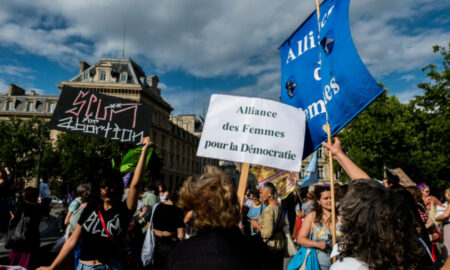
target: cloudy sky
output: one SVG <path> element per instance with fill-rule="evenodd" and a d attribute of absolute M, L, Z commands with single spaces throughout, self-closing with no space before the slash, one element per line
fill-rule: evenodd
<path fill-rule="evenodd" d="M 28 90 L 35 89 L 41 93 L 54 94 L 60 93 L 55 84 L 71 78 L 79 72 L 79 61 L 86 61 L 92 65 L 103 57 L 121 57 L 123 49 L 123 34 L 126 27 L 125 55 L 142 66 L 147 75 L 155 74 L 159 76 L 163 96 L 175 109 L 174 114 L 202 114 L 211 94 L 222 93 L 278 99 L 280 90 L 280 63 L 278 47 L 307 17 L 315 8 L 315 0 L 94 0 L 71 1 L 67 0 L 0 0 L 2 7 L 0 11 L 0 92 L 6 92 L 10 83 L 14 83 Z M 415 85 L 427 79 L 420 69 L 430 63 L 440 63 L 440 56 L 432 52 L 432 45 L 446 46 L 450 40 L 450 1 L 424 0 L 354 0 L 350 7 L 350 21 L 353 40 L 362 59 L 374 77 L 403 102 L 422 92 Z"/>

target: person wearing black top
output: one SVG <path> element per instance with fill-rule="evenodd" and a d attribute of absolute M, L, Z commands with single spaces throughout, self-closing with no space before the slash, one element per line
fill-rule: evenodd
<path fill-rule="evenodd" d="M 121 202 L 123 191 L 123 183 L 121 177 L 114 171 L 104 172 L 100 173 L 99 190 L 99 194 L 92 196 L 92 201 L 88 202 L 88 206 L 84 210 L 73 233 L 63 246 L 59 254 L 49 267 L 40 267 L 39 270 L 56 269 L 62 262 L 69 253 L 78 243 L 82 236 L 80 262 L 77 269 L 96 269 L 101 270 L 106 269 L 119 270 L 124 269 L 118 259 L 123 256 L 124 236 L 132 216 L 137 206 L 140 185 L 145 172 L 145 161 L 149 148 L 153 143 L 149 137 L 145 137 L 142 141 L 143 145 L 141 155 L 131 182 L 126 201 Z"/>
<path fill-rule="evenodd" d="M 6 248 L 11 248 L 9 255 L 10 265 L 19 265 L 29 269 L 33 269 L 36 267 L 38 253 L 40 246 L 40 239 L 39 226 L 43 213 L 43 208 L 37 203 L 39 191 L 33 187 L 27 187 L 24 191 L 21 200 L 13 214 L 10 224 L 10 230 L 13 230 L 23 218 L 24 225 L 20 231 L 25 237 L 23 241 L 6 241 Z"/>
<path fill-rule="evenodd" d="M 169 256 L 180 240 L 183 240 L 185 235 L 185 225 L 183 221 L 183 213 L 180 208 L 174 205 L 175 200 L 176 192 L 170 192 L 166 201 L 157 205 L 154 211 L 153 222 L 152 220 L 155 237 L 155 242 L 154 261 L 153 266 L 155 270 L 164 269 L 164 267 L 167 263 Z"/>
<path fill-rule="evenodd" d="M 9 199 L 11 195 L 10 192 L 10 187 L 12 183 L 12 175 L 7 167 L 0 169 L 0 239 L 5 237 L 8 230 L 8 223 L 10 218 L 9 207 Z"/>
<path fill-rule="evenodd" d="M 216 167 L 207 166 L 204 175 L 199 178 L 189 178 L 184 184 L 180 191 L 179 207 L 184 211 L 193 211 L 194 218 L 194 229 L 198 233 L 187 240 L 181 241 L 171 254 L 166 269 L 171 270 L 194 270 L 211 269 L 220 270 L 231 269 L 235 270 L 268 269 L 274 269 L 273 264 L 270 260 L 271 256 L 267 247 L 260 238 L 253 238 L 244 236 L 237 226 L 240 220 L 240 207 L 234 185 L 227 175 Z"/>

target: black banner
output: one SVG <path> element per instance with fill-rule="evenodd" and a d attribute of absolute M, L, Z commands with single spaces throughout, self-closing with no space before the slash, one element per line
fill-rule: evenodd
<path fill-rule="evenodd" d="M 151 123 L 152 108 L 148 105 L 143 104 L 135 101 L 114 97 L 90 91 L 64 86 L 61 93 L 59 100 L 52 117 L 49 127 L 53 129 L 104 138 L 130 144 L 139 144 L 142 138 L 149 135 Z"/>

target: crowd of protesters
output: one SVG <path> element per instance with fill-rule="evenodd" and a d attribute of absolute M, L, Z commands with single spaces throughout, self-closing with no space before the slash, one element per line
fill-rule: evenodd
<path fill-rule="evenodd" d="M 65 232 L 55 258 L 50 266 L 39 266 L 36 255 L 40 245 L 39 226 L 42 217 L 49 214 L 48 199 L 50 194 L 47 183 L 43 182 L 38 189 L 30 187 L 25 189 L 14 207 L 10 203 L 15 201 L 8 191 L 12 181 L 12 175 L 8 168 L 0 170 L 0 236 L 6 241 L 14 227 L 26 226 L 23 242 L 9 243 L 11 265 L 19 265 L 29 269 L 167 269 L 172 270 L 193 269 L 283 269 L 291 254 L 290 245 L 296 248 L 287 269 L 317 269 L 322 270 L 363 269 L 438 269 L 447 259 L 450 246 L 450 188 L 445 191 L 445 204 L 430 194 L 430 187 L 402 187 L 394 176 L 380 181 L 372 179 L 345 155 L 337 137 L 334 143 L 323 144 L 352 180 L 350 184 L 335 186 L 336 207 L 332 209 L 330 188 L 322 185 L 295 191 L 282 201 L 277 195 L 276 187 L 270 181 L 245 192 L 244 205 L 240 205 L 233 181 L 217 167 L 205 167 L 203 175 L 190 177 L 178 188 L 167 190 L 165 185 L 142 187 L 142 179 L 145 172 L 145 157 L 152 142 L 148 137 L 143 140 L 142 153 L 128 188 L 124 187 L 121 175 L 115 170 L 99 170 L 94 181 L 77 186 L 76 196 L 61 219 Z M 148 245 L 146 234 L 153 233 L 150 262 L 143 263 L 143 246 Z M 335 234 L 337 245 L 333 246 L 332 239 L 333 230 Z M 332 215 L 333 209 L 336 213 L 334 221 Z"/>

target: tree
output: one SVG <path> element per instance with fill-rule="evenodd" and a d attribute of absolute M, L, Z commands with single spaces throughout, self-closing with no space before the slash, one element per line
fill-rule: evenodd
<path fill-rule="evenodd" d="M 0 135 L 0 161 L 3 163 L 2 166 L 7 166 L 13 169 L 15 177 L 21 179 L 30 176 L 36 176 L 36 162 L 39 151 L 39 145 L 41 138 L 43 141 L 43 146 L 46 147 L 50 144 L 49 132 L 46 128 L 42 121 L 35 117 L 30 120 L 25 120 L 16 117 L 12 117 L 7 121 L 0 121 L 0 130 L 2 131 Z"/>
<path fill-rule="evenodd" d="M 444 58 L 442 64 L 442 70 L 438 72 L 438 66 L 434 64 L 430 64 L 421 70 L 428 71 L 427 76 L 431 81 L 418 84 L 418 87 L 424 90 L 424 94 L 415 98 L 411 103 L 412 113 L 417 117 L 418 121 L 414 122 L 416 131 L 420 131 L 420 136 L 418 136 L 418 149 L 414 154 L 421 157 L 421 161 L 417 161 L 423 171 L 423 180 L 431 184 L 435 187 L 441 189 L 448 187 L 448 183 L 450 171 L 449 146 L 450 148 L 450 106 L 449 102 L 450 98 L 450 42 L 448 48 L 437 46 L 433 47 L 434 53 L 439 52 Z"/>
<path fill-rule="evenodd" d="M 58 138 L 55 150 L 59 158 L 59 169 L 57 173 L 63 180 L 65 186 L 73 189 L 79 184 L 85 182 L 90 182 L 94 181 L 96 176 L 100 169 L 112 169 L 112 160 L 114 160 L 117 168 L 124 155 L 134 146 L 104 139 L 70 133 L 61 133 Z M 157 154 L 153 153 L 152 157 L 149 163 L 149 169 L 146 175 L 146 180 L 155 179 L 159 178 L 161 167 L 161 162 Z"/>
<path fill-rule="evenodd" d="M 347 154 L 372 177 L 382 179 L 384 166 L 391 168 L 400 167 L 417 183 L 425 181 L 429 184 L 440 189 L 448 186 L 450 161 L 448 151 L 450 144 L 450 123 L 449 118 L 450 110 L 449 106 L 450 90 L 449 83 L 450 73 L 449 68 L 450 52 L 443 47 L 435 46 L 433 51 L 440 52 L 444 57 L 442 72 L 437 70 L 437 66 L 433 64 L 426 66 L 423 70 L 428 70 L 427 76 L 431 80 L 417 86 L 424 90 L 424 94 L 416 97 L 408 104 L 401 104 L 395 96 L 388 97 L 385 92 L 381 95 L 349 124 L 339 135 Z"/>
<path fill-rule="evenodd" d="M 404 167 L 408 162 L 409 157 L 408 153 L 411 146 L 410 133 L 408 123 L 410 116 L 405 105 L 402 105 L 395 96 L 388 96 L 386 91 L 360 114 L 338 135 L 349 157 L 353 160 L 372 177 L 382 180 L 383 174 L 383 168 L 388 167 L 392 168 L 399 167 Z"/>

